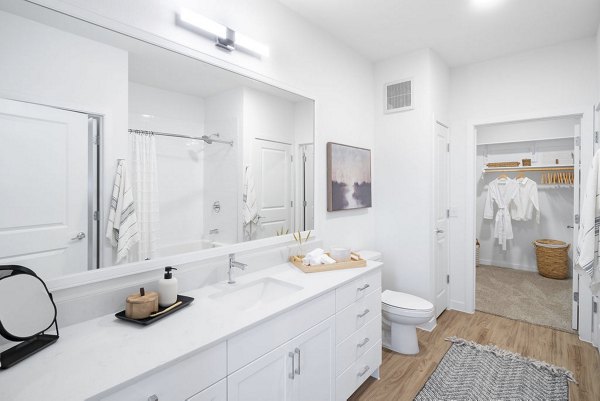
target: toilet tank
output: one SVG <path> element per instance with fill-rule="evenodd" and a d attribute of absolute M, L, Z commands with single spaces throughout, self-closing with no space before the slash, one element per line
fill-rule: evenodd
<path fill-rule="evenodd" d="M 382 262 L 382 255 L 380 252 L 371 250 L 363 250 L 358 252 L 358 253 L 362 258 L 366 260 Z"/>

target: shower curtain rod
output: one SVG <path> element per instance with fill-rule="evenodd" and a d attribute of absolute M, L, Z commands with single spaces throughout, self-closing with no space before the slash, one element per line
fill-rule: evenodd
<path fill-rule="evenodd" d="M 136 133 L 156 135 L 181 138 L 196 140 L 201 140 L 208 144 L 216 143 L 220 143 L 227 144 L 233 146 L 234 141 L 229 141 L 214 139 L 206 135 L 199 137 L 170 133 L 154 131 L 134 129 L 128 129 L 128 133 Z M 219 136 L 218 133 L 213 135 Z"/>

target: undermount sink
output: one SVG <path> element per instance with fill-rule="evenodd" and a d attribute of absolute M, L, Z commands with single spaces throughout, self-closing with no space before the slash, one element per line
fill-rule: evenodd
<path fill-rule="evenodd" d="M 245 310 L 254 308 L 282 298 L 303 289 L 303 287 L 272 278 L 264 278 L 231 288 L 209 296 L 211 298 L 216 301 L 237 309 Z"/>

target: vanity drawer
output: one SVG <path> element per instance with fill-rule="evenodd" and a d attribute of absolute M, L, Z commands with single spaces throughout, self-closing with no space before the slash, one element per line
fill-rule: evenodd
<path fill-rule="evenodd" d="M 381 287 L 381 273 L 380 268 L 376 270 L 358 278 L 336 290 L 336 311 L 340 311 L 356 301 L 362 299 L 374 290 Z"/>
<path fill-rule="evenodd" d="M 227 345 L 228 349 L 227 356 L 228 363 L 227 368 L 228 373 L 232 373 L 260 357 L 335 314 L 335 297 L 334 290 L 330 292 L 297 307 L 244 332 L 235 336 L 228 341 Z"/>
<path fill-rule="evenodd" d="M 223 379 L 208 388 L 193 396 L 187 399 L 186 401 L 227 401 L 227 379 Z"/>
<path fill-rule="evenodd" d="M 336 378 L 336 400 L 341 401 L 347 400 L 366 380 L 374 371 L 378 369 L 382 361 L 382 343 L 381 340 L 375 344 L 361 357 L 345 371 Z"/>
<path fill-rule="evenodd" d="M 365 297 L 360 299 L 336 314 L 336 344 L 339 344 L 349 336 L 369 322 L 375 316 L 381 313 L 381 292 L 379 287 Z"/>
<path fill-rule="evenodd" d="M 177 362 L 173 365 L 165 368 L 159 369 L 148 375 L 144 375 L 138 380 L 124 387 L 119 386 L 114 392 L 110 390 L 103 394 L 92 398 L 93 400 L 128 401 L 146 401 L 154 395 L 160 400 L 186 400 L 220 380 L 226 378 L 226 344 L 224 342 L 216 346 Z"/>
<path fill-rule="evenodd" d="M 341 343 L 336 348 L 336 376 L 340 375 L 345 370 L 375 344 L 381 340 L 382 329 L 381 322 L 381 314 L 377 314 L 372 320 Z"/>

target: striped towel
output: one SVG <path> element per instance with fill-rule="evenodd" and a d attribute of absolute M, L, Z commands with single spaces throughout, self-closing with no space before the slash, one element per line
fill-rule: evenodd
<path fill-rule="evenodd" d="M 258 223 L 258 209 L 256 196 L 254 176 L 252 167 L 249 164 L 245 169 L 244 174 L 243 197 L 243 222 L 245 226 L 251 223 Z"/>
<path fill-rule="evenodd" d="M 131 249 L 140 239 L 133 197 L 132 189 L 127 176 L 127 166 L 125 160 L 119 160 L 117 167 L 113 189 L 108 219 L 106 236 L 110 241 L 111 245 L 116 249 L 116 262 L 118 263 L 127 258 Z"/>
<path fill-rule="evenodd" d="M 592 167 L 588 174 L 587 183 L 585 189 L 585 193 L 580 214 L 580 223 L 576 253 L 576 267 L 586 272 L 592 278 L 591 285 L 593 292 L 600 287 L 600 272 L 598 269 L 597 257 L 598 253 L 600 217 L 600 151 L 595 154 L 592 164 Z"/>

